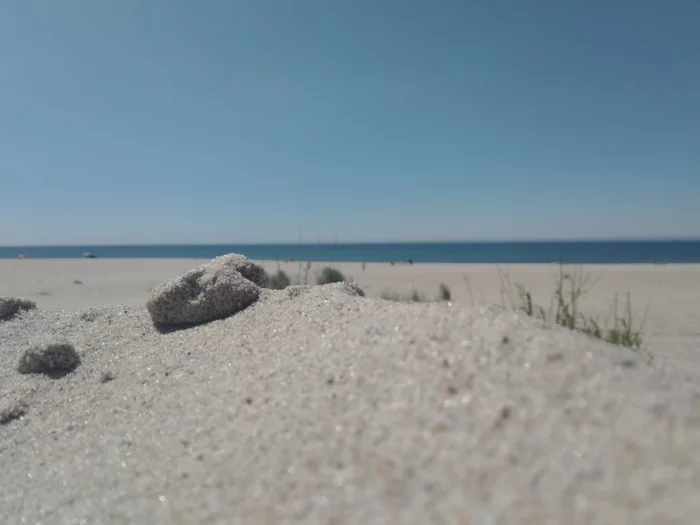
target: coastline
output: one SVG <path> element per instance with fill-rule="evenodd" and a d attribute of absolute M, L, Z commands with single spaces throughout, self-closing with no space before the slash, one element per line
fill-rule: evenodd
<path fill-rule="evenodd" d="M 583 239 L 577 240 L 466 241 L 396 242 L 336 243 L 211 244 L 111 245 L 29 246 L 0 246 L 0 259 L 13 259 L 23 255 L 26 259 L 42 259 L 46 258 L 67 259 L 82 258 L 84 253 L 91 253 L 101 259 L 209 259 L 228 253 L 242 253 L 252 260 L 265 260 L 330 261 L 380 263 L 401 262 L 494 264 L 517 263 L 542 264 L 563 261 L 573 264 L 621 264 L 700 263 L 700 239 Z"/>

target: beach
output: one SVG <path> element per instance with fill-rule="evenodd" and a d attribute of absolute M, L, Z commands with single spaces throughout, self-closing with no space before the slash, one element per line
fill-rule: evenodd
<path fill-rule="evenodd" d="M 689 367 L 700 374 L 700 357 L 694 356 L 700 347 L 700 265 L 573 265 L 565 267 L 569 273 L 582 269 L 590 281 L 590 292 L 580 300 L 587 315 L 608 319 L 617 296 L 619 314 L 626 308 L 626 293 L 631 295 L 634 321 L 644 324 L 645 347 L 653 350 L 656 355 L 682 367 Z M 308 271 L 306 262 L 258 261 L 270 275 L 281 269 L 295 282 L 315 284 L 318 273 L 323 267 L 331 266 L 358 283 L 368 296 L 378 297 L 387 292 L 405 296 L 417 291 L 426 299 L 437 297 L 441 282 L 448 287 L 455 302 L 472 305 L 499 305 L 509 307 L 518 303 L 517 283 L 532 292 L 533 300 L 548 311 L 559 273 L 558 264 L 407 264 L 371 263 L 363 264 L 339 262 L 313 262 Z M 74 311 L 91 307 L 143 304 L 152 288 L 162 281 L 207 261 L 203 259 L 57 259 L 0 260 L 0 288 L 2 295 L 24 297 L 35 301 L 42 309 Z"/>
<path fill-rule="evenodd" d="M 152 288 L 206 261 L 163 259 L 27 260 L 0 260 L 0 295 L 34 300 L 37 305 L 0 322 L 0 523 L 16 523 L 407 524 L 565 523 L 570 524 L 694 524 L 700 511 L 700 380 L 700 265 L 585 266 L 596 283 L 581 308 L 604 314 L 615 297 L 631 292 L 635 318 L 646 318 L 641 351 L 614 346 L 520 314 L 501 291 L 522 283 L 541 304 L 549 300 L 560 268 L 556 265 L 478 265 L 333 263 L 334 267 L 353 278 L 365 294 L 347 283 L 259 291 L 258 299 L 231 316 L 193 326 L 158 326 L 146 305 Z M 70 368 L 42 372 L 35 360 L 47 343 L 70 349 Z M 452 300 L 416 303 L 378 299 L 387 289 L 406 295 L 414 289 L 432 298 L 442 282 L 452 290 Z M 281 268 L 297 279 L 300 263 L 260 262 L 270 274 Z M 325 264 L 316 263 L 309 270 L 310 281 Z M 254 285 L 239 277 L 237 282 L 253 290 Z"/>

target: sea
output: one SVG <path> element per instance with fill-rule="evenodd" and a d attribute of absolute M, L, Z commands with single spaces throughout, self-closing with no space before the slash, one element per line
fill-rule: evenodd
<path fill-rule="evenodd" d="M 640 241 L 629 241 L 472 242 L 372 243 L 292 244 L 223 244 L 201 245 L 114 245 L 58 246 L 18 246 L 0 247 L 0 259 L 16 258 L 21 254 L 26 258 L 59 259 L 82 258 L 87 251 L 98 258 L 183 258 L 206 259 L 229 253 L 241 253 L 254 260 L 279 260 L 349 262 L 481 263 L 543 263 L 562 262 L 572 264 L 629 264 L 700 263 L 700 240 L 674 240 Z"/>

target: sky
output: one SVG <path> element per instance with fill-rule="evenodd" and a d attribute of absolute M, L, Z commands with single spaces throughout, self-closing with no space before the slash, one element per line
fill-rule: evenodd
<path fill-rule="evenodd" d="M 700 2 L 629 0 L 566 2 L 559 0 L 188 0 L 0 0 L 0 245 L 324 242 L 649 238 L 700 238 Z"/>

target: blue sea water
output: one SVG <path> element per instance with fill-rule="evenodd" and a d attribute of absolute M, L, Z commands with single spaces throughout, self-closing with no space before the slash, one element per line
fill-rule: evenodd
<path fill-rule="evenodd" d="M 20 253 L 29 258 L 82 258 L 85 252 L 90 252 L 99 258 L 209 258 L 228 253 L 240 253 L 257 260 L 285 260 L 289 259 L 340 262 L 398 262 L 411 260 L 415 262 L 468 263 L 546 263 L 562 261 L 566 263 L 589 264 L 658 263 L 700 263 L 700 240 L 681 240 L 677 241 L 584 241 L 409 243 L 320 244 L 160 245 L 102 246 L 56 246 L 0 247 L 0 258 L 16 258 Z"/>

